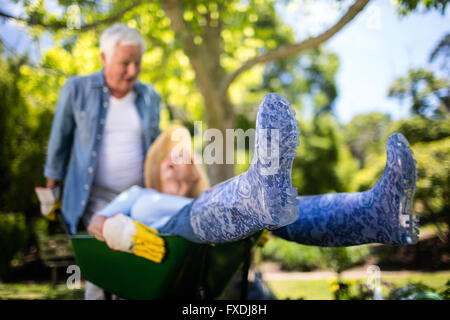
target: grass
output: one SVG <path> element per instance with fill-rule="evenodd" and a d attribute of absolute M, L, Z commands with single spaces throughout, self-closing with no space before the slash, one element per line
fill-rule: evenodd
<path fill-rule="evenodd" d="M 332 300 L 332 293 L 330 290 L 330 285 L 327 280 L 278 280 L 276 281 L 267 281 L 268 286 L 279 300 L 295 300 L 299 299 L 312 300 Z"/>
<path fill-rule="evenodd" d="M 31 283 L 11 283 L 1 284 L 0 282 L 0 300 L 8 300 L 12 299 L 27 300 L 79 300 L 83 299 L 84 291 L 84 287 L 77 289 L 68 289 L 65 283 L 57 284 L 54 288 L 48 283 L 43 284 Z"/>
<path fill-rule="evenodd" d="M 83 281 L 80 289 L 68 289 L 65 283 L 60 283 L 53 288 L 47 283 L 33 283 L 0 283 L 0 300 L 16 299 L 33 300 L 79 300 L 83 299 L 84 291 L 84 285 Z M 284 300 L 288 299 L 293 300 L 301 299 L 312 300 L 329 300 L 333 299 L 333 295 L 330 289 L 330 279 L 325 279 L 321 280 L 295 280 L 267 281 L 268 286 L 272 289 L 277 299 Z M 412 272 L 404 276 L 390 277 L 382 277 L 382 281 L 391 282 L 398 286 L 404 286 L 410 281 L 423 283 L 434 288 L 441 288 L 450 278 L 450 271 L 428 273 L 424 272 Z M 365 283 L 366 279 L 346 279 L 346 281 L 353 280 L 357 280 Z M 388 289 L 383 286 L 383 296 L 387 295 Z"/>
<path fill-rule="evenodd" d="M 333 299 L 333 295 L 330 289 L 330 279 L 326 279 L 322 280 L 281 280 L 267 281 L 267 283 L 277 298 L 277 299 L 284 300 L 290 299 L 291 300 L 303 299 L 308 300 L 329 300 Z M 381 281 L 390 282 L 397 286 L 405 286 L 409 281 L 416 282 L 421 282 L 433 288 L 442 288 L 450 278 L 450 271 L 444 271 L 442 272 L 434 272 L 430 273 L 420 272 L 412 272 L 405 276 L 389 277 L 382 277 Z M 346 280 L 360 281 L 363 283 L 367 282 L 365 277 L 360 279 L 343 279 Z M 383 285 L 383 296 L 388 295 L 388 289 Z"/>

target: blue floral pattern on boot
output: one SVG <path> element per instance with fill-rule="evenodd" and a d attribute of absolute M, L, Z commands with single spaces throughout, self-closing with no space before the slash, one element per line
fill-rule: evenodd
<path fill-rule="evenodd" d="M 259 108 L 256 123 L 256 132 L 254 158 L 248 171 L 224 182 L 203 193 L 194 201 L 190 211 L 190 222 L 195 235 L 203 242 L 216 243 L 234 241 L 250 235 L 262 229 L 274 229 L 294 222 L 297 218 L 297 190 L 291 185 L 291 174 L 292 164 L 299 142 L 298 122 L 295 117 L 295 112 L 286 98 L 278 94 L 268 94 L 263 99 Z"/>
<path fill-rule="evenodd" d="M 407 140 L 403 135 L 397 133 L 389 137 L 387 145 L 387 163 L 382 176 L 373 188 L 365 192 L 353 193 L 340 193 L 298 197 L 299 203 L 298 219 L 292 224 L 274 231 L 275 234 L 286 239 L 300 243 L 319 246 L 349 246 L 376 242 L 390 244 L 415 244 L 418 240 L 418 219 L 414 217 L 412 207 L 417 178 L 415 161 Z"/>

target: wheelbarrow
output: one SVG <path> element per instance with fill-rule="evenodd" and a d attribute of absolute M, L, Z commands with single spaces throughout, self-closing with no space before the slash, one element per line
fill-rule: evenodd
<path fill-rule="evenodd" d="M 141 257 L 128 253 L 111 250 L 104 242 L 99 241 L 89 234 L 69 235 L 77 263 L 80 268 L 83 278 L 111 293 L 125 299 L 147 300 L 164 299 L 215 299 L 219 298 L 228 284 L 239 269 L 243 266 L 243 286 L 241 292 L 241 299 L 246 298 L 248 268 L 250 263 L 250 251 L 261 235 L 261 231 L 245 239 L 229 243 L 209 245 L 193 243 L 179 236 L 164 234 L 159 235 L 164 238 L 166 245 L 166 255 L 161 263 L 156 263 Z"/>

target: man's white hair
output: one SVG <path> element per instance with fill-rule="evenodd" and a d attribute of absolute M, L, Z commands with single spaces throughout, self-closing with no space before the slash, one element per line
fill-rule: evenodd
<path fill-rule="evenodd" d="M 145 49 L 145 45 L 144 41 L 142 37 L 138 31 L 123 24 L 118 23 L 106 29 L 103 33 L 100 38 L 100 51 L 105 54 L 107 63 L 109 62 L 114 52 L 116 45 L 120 43 L 122 45 L 141 45 L 141 52 L 144 53 Z"/>

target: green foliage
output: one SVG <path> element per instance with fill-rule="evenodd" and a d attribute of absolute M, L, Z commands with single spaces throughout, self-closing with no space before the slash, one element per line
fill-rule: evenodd
<path fill-rule="evenodd" d="M 380 283 L 380 290 L 383 286 L 388 289 L 388 294 L 382 299 L 389 300 L 446 300 L 450 299 L 450 280 L 443 286 L 435 288 L 420 282 L 413 282 L 409 281 L 407 285 L 403 286 L 399 286 L 389 282 L 384 282 Z M 346 281 L 340 280 L 331 282 L 330 289 L 333 293 L 335 300 L 373 300 L 374 296 L 373 288 L 369 288 L 367 284 L 361 281 L 354 281 L 350 280 Z"/>
<path fill-rule="evenodd" d="M 31 283 L 8 283 L 0 284 L 0 300 L 84 300 L 84 293 L 85 285 L 83 281 L 81 284 L 81 288 L 77 290 L 68 288 L 65 282 L 55 286 L 46 283 L 42 284 Z"/>
<path fill-rule="evenodd" d="M 428 221 L 436 223 L 444 222 L 450 227 L 450 136 L 444 139 L 427 143 L 424 142 L 413 145 L 413 149 L 417 163 L 419 183 L 417 184 L 418 188 L 415 195 L 415 211 L 423 217 L 426 223 Z"/>
<path fill-rule="evenodd" d="M 443 14 L 445 13 L 445 9 L 448 3 L 448 0 L 396 0 L 393 4 L 397 7 L 397 11 L 400 16 L 408 15 L 414 11 L 418 10 L 427 11 L 432 10 L 430 9 L 435 9 L 439 11 Z"/>
<path fill-rule="evenodd" d="M 368 300 L 372 299 L 373 294 L 372 290 L 368 289 L 368 287 L 360 282 L 349 280 L 347 281 L 338 279 L 334 281 L 330 281 L 330 290 L 333 294 L 334 300 Z M 355 291 L 353 286 L 354 284 L 356 288 L 356 293 Z"/>
<path fill-rule="evenodd" d="M 394 134 L 392 133 L 398 132 L 402 133 L 408 140 L 411 145 L 412 145 L 418 142 L 428 142 L 440 140 L 450 136 L 450 117 L 444 120 L 438 121 L 419 116 L 417 116 L 407 120 L 402 120 L 392 123 L 388 129 L 389 134 Z"/>
<path fill-rule="evenodd" d="M 442 70 L 446 70 L 448 75 L 449 73 L 450 75 L 450 65 L 449 61 L 450 55 L 450 33 L 446 33 L 448 34 L 444 35 L 438 44 L 433 50 L 430 55 L 429 60 L 431 62 L 439 62 L 440 68 Z"/>
<path fill-rule="evenodd" d="M 17 253 L 25 249 L 28 235 L 26 231 L 25 216 L 20 213 L 8 213 L 0 212 L 0 279 L 5 276 L 8 271 L 11 261 Z"/>
<path fill-rule="evenodd" d="M 367 161 L 366 166 L 355 174 L 352 181 L 351 190 L 354 192 L 360 192 L 365 191 L 373 187 L 378 180 L 381 176 L 385 167 L 386 161 L 386 154 L 385 153 L 381 154 L 370 154 Z"/>
<path fill-rule="evenodd" d="M 367 246 L 354 247 L 348 248 L 319 248 L 319 247 L 303 245 L 272 236 L 262 249 L 262 258 L 268 260 L 280 263 L 281 268 L 286 270 L 307 271 L 328 268 L 339 273 L 346 269 L 360 264 L 369 255 L 369 250 Z"/>
<path fill-rule="evenodd" d="M 406 76 L 398 78 L 391 86 L 387 95 L 390 97 L 396 98 L 401 101 L 407 100 L 411 101 L 411 111 L 415 114 L 434 117 L 443 117 L 450 113 L 450 81 L 446 78 L 437 78 L 432 71 L 421 68 L 419 69 L 410 69 Z"/>
<path fill-rule="evenodd" d="M 347 182 L 357 168 L 355 162 L 349 155 L 348 149 L 343 140 L 340 128 L 335 118 L 328 113 L 325 113 L 315 117 L 311 123 L 304 121 L 300 121 L 300 145 L 297 152 L 297 157 L 294 162 L 293 171 L 293 185 L 298 188 L 299 195 L 309 195 L 326 193 L 331 192 L 344 192 L 348 190 Z"/>
<path fill-rule="evenodd" d="M 336 279 L 323 279 L 317 280 L 288 278 L 283 280 L 274 280 L 266 279 L 266 281 L 275 295 L 277 299 L 290 300 L 302 299 L 307 300 L 329 300 L 334 298 L 334 293 L 338 288 Z M 389 296 L 389 292 L 393 289 L 406 286 L 410 282 L 416 283 L 421 282 L 432 288 L 435 288 L 435 292 L 442 296 L 442 298 L 447 297 L 450 290 L 450 283 L 446 284 L 450 278 L 450 272 L 445 271 L 441 272 L 395 272 L 391 275 L 387 275 L 381 274 L 380 284 L 382 289 L 382 295 L 384 299 Z M 350 295 L 357 300 L 373 299 L 373 291 L 367 287 L 368 274 L 364 272 L 357 277 L 352 279 L 346 278 L 339 281 L 348 285 Z M 445 297 L 445 291 L 447 291 L 447 295 Z"/>
<path fill-rule="evenodd" d="M 17 82 L 19 77 L 16 71 L 17 66 L 21 64 L 23 60 L 7 60 L 2 52 L 0 59 L 0 68 L 4 71 L 0 73 L 0 101 L 3 101 L 0 105 L 0 112 L 2 115 L 0 118 L 0 153 L 2 156 L 0 160 L 0 172 L 2 172 L 2 178 L 0 181 L 0 208 L 10 210 L 5 208 L 5 204 L 10 186 L 14 179 L 14 175 L 11 169 L 11 162 L 20 155 L 15 147 L 23 141 L 22 137 L 26 134 L 24 126 L 26 125 L 26 106 L 17 86 Z"/>
<path fill-rule="evenodd" d="M 2 69 L 0 76 L 0 114 L 0 152 L 2 156 L 0 160 L 0 170 L 2 174 L 2 179 L 0 183 L 0 212 L 15 212 L 8 214 L 0 214 L 0 252 L 0 277 L 5 275 L 8 270 L 9 264 L 16 253 L 32 245 L 35 241 L 31 227 L 33 218 L 40 214 L 38 201 L 34 194 L 34 186 L 43 185 L 44 179 L 42 174 L 45 157 L 45 151 L 53 114 L 49 109 L 34 109 L 29 105 L 34 103 L 31 95 L 24 89 L 22 84 L 27 81 L 20 71 L 25 68 L 23 63 L 28 59 L 24 57 L 10 57 L 0 52 L 0 65 Z M 35 92 L 46 92 L 44 83 L 40 89 Z M 34 79 L 31 72 L 29 79 Z"/>
<path fill-rule="evenodd" d="M 370 154 L 383 152 L 386 140 L 386 131 L 390 123 L 391 123 L 390 116 L 386 114 L 378 112 L 373 112 L 366 114 L 360 114 L 355 116 L 348 124 L 344 126 L 344 139 L 347 145 L 349 146 L 353 156 L 359 160 L 360 168 L 364 168 L 366 159 Z"/>
<path fill-rule="evenodd" d="M 444 299 L 446 300 L 450 300 L 450 281 L 449 279 L 446 283 L 445 287 L 443 288 L 439 291 L 439 295 Z"/>
<path fill-rule="evenodd" d="M 36 214 L 39 210 L 37 200 L 34 196 L 34 186 L 43 184 L 42 170 L 45 158 L 45 151 L 52 118 L 52 113 L 48 110 L 32 110 L 25 98 L 26 94 L 22 89 L 20 83 L 23 79 L 19 71 L 25 58 L 10 58 L 0 55 L 0 62 L 3 71 L 0 75 L 0 98 L 2 102 L 0 109 L 2 116 L 0 120 L 0 142 L 1 154 L 5 155 L 0 161 L 0 167 L 2 171 L 2 181 L 0 185 L 0 207 L 2 211 L 23 212 L 27 218 Z"/>
<path fill-rule="evenodd" d="M 409 282 L 407 286 L 392 289 L 389 294 L 387 298 L 389 300 L 436 300 L 449 299 L 450 281 L 442 288 L 433 288 L 420 282 Z"/>
<path fill-rule="evenodd" d="M 321 265 L 321 256 L 319 248 L 311 246 L 302 245 L 276 237 L 271 237 L 261 250 L 262 258 L 268 260 L 280 263 L 282 269 L 286 270 L 309 271 L 319 268 Z"/>
<path fill-rule="evenodd" d="M 323 263 L 325 267 L 330 269 L 336 272 L 339 277 L 342 272 L 352 267 L 363 263 L 370 253 L 369 246 L 364 246 L 346 247 L 320 248 Z"/>
<path fill-rule="evenodd" d="M 66 234 L 60 217 L 55 221 L 50 221 L 42 216 L 33 220 L 33 231 L 36 236 L 39 240 L 47 240 L 53 236 L 56 235 Z"/>

